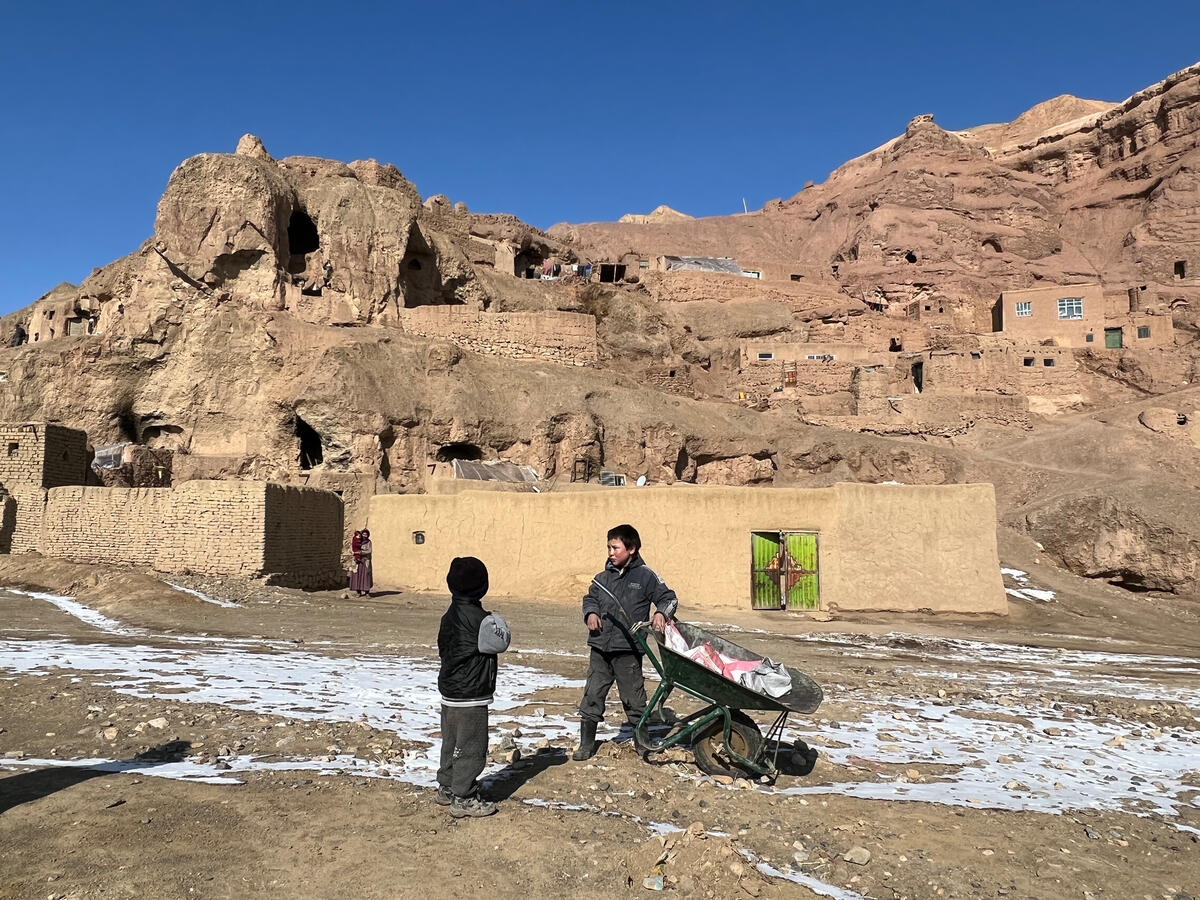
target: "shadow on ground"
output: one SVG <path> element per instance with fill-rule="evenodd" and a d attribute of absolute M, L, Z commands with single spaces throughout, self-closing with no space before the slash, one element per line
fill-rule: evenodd
<path fill-rule="evenodd" d="M 56 793 L 92 779 L 122 772 L 136 771 L 184 759 L 191 745 L 185 741 L 173 741 L 152 748 L 120 764 L 120 769 L 114 770 L 111 764 L 103 766 L 58 766 L 22 772 L 0 780 L 0 814 L 20 805 L 35 802 Z"/>
<path fill-rule="evenodd" d="M 565 764 L 569 758 L 567 752 L 557 748 L 542 749 L 531 756 L 524 757 L 482 780 L 481 784 L 488 799 L 497 802 L 508 799 L 521 787 L 533 778 L 554 766 Z"/>

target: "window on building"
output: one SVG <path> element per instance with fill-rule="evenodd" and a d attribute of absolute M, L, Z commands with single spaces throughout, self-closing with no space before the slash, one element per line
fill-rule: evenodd
<path fill-rule="evenodd" d="M 1186 276 L 1186 261 L 1182 260 L 1174 262 L 1174 276 L 1178 279 L 1184 279 Z"/>
<path fill-rule="evenodd" d="M 1150 326 L 1138 326 L 1137 331 L 1137 336 L 1139 339 L 1146 338 L 1150 337 Z"/>
<path fill-rule="evenodd" d="M 19 442 L 9 442 L 7 446 L 7 455 L 10 457 L 16 456 L 19 450 Z"/>
<path fill-rule="evenodd" d="M 1043 361 L 1043 367 L 1055 367 L 1055 360 L 1052 358 L 1044 358 Z"/>
<path fill-rule="evenodd" d="M 757 355 L 757 359 L 761 361 L 769 361 L 774 359 L 774 355 L 773 352 L 759 352 Z"/>
<path fill-rule="evenodd" d="M 1095 338 L 1094 334 L 1089 332 L 1085 337 L 1085 341 L 1091 343 L 1089 342 L 1094 342 L 1094 338 Z"/>
<path fill-rule="evenodd" d="M 1075 297 L 1069 298 L 1060 298 L 1058 301 L 1058 318 L 1061 320 L 1077 320 L 1083 318 L 1083 298 Z"/>
<path fill-rule="evenodd" d="M 1031 357 L 1027 357 L 1023 359 L 1023 365 L 1026 367 L 1033 367 L 1035 360 Z"/>
<path fill-rule="evenodd" d="M 836 359 L 836 356 L 832 354 L 810 354 L 805 356 L 807 360 L 826 361 L 832 361 Z"/>
<path fill-rule="evenodd" d="M 639 269 L 649 269 L 649 260 L 639 260 Z"/>
<path fill-rule="evenodd" d="M 1032 301 L 1020 301 L 1015 304 L 1015 313 L 1017 317 L 1030 317 L 1032 314 Z"/>
<path fill-rule="evenodd" d="M 976 360 L 981 359 L 981 352 L 971 352 L 970 355 L 971 359 Z"/>

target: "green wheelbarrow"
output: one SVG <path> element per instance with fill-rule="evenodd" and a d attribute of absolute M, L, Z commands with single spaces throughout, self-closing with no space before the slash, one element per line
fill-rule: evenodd
<path fill-rule="evenodd" d="M 789 667 L 784 667 L 792 682 L 790 691 L 776 698 L 738 683 L 668 647 L 661 638 L 656 640 L 658 655 L 650 648 L 648 623 L 640 622 L 629 631 L 662 680 L 634 730 L 634 739 L 643 758 L 682 743 L 690 744 L 698 767 L 709 775 L 776 777 L 784 729 L 790 713 L 812 714 L 824 700 L 822 690 L 809 676 Z M 672 723 L 667 732 L 656 740 L 650 736 L 650 722 L 676 688 L 706 704 L 702 709 Z M 692 649 L 706 643 L 726 658 L 745 661 L 762 661 L 764 657 L 695 626 L 675 620 L 674 624 Z M 778 713 L 764 737 L 757 723 L 746 714 L 746 710 Z M 806 746 L 800 752 L 813 760 Z"/>

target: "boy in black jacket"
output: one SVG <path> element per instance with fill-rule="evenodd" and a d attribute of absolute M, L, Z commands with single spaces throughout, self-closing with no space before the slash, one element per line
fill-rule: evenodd
<path fill-rule="evenodd" d="M 593 579 L 582 604 L 583 618 L 589 631 L 590 661 L 584 693 L 579 709 L 581 720 L 580 743 L 572 758 L 578 762 L 590 758 L 596 750 L 596 729 L 603 716 L 607 696 L 615 680 L 626 717 L 634 727 L 643 715 L 647 703 L 642 666 L 642 655 L 622 623 L 650 620 L 654 629 L 660 631 L 674 614 L 678 604 L 677 596 L 642 559 L 640 535 L 632 525 L 624 524 L 610 529 L 607 534 L 608 561 L 604 570 Z M 621 607 L 623 617 L 613 606 Z"/>
<path fill-rule="evenodd" d="M 502 618 L 483 609 L 480 602 L 489 587 L 487 568 L 475 557 L 453 559 L 447 575 L 447 584 L 452 594 L 450 606 L 441 619 L 437 646 L 441 662 L 438 685 L 441 698 L 441 729 L 442 745 L 435 802 L 449 807 L 454 818 L 487 816 L 496 812 L 496 804 L 479 798 L 476 780 L 485 767 L 488 744 L 488 708 L 493 699 L 498 665 L 497 654 L 509 648 L 510 635 Z"/>

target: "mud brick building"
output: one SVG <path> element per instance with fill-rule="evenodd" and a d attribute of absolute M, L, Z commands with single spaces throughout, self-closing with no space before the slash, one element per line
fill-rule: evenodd
<path fill-rule="evenodd" d="M 35 551 L 75 561 L 145 567 L 161 572 L 264 577 L 276 583 L 312 588 L 334 586 L 342 581 L 343 504 L 339 495 L 322 489 L 249 481 L 188 481 L 174 488 L 111 488 L 86 485 L 90 462 L 85 432 L 48 423 L 0 424 L 4 452 L 0 459 L 0 494 L 3 504 L 0 550 L 11 552 Z"/>

